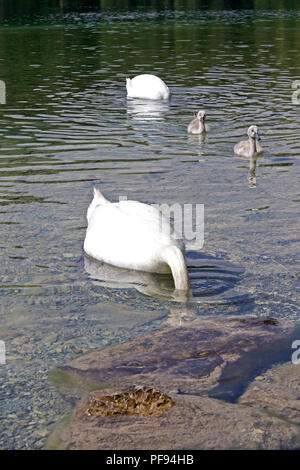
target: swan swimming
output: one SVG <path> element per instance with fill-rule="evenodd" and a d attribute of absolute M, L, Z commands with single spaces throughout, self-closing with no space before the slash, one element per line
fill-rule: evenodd
<path fill-rule="evenodd" d="M 206 114 L 205 111 L 200 111 L 197 113 L 195 113 L 195 118 L 191 121 L 189 125 L 188 124 L 187 132 L 191 134 L 201 134 L 210 130 L 209 126 L 205 123 Z"/>
<path fill-rule="evenodd" d="M 127 78 L 126 80 L 127 96 L 133 98 L 147 99 L 156 100 L 168 100 L 170 97 L 170 91 L 166 84 L 158 77 L 154 75 L 148 74 L 143 74 L 134 77 L 133 79 Z"/>
<path fill-rule="evenodd" d="M 167 273 L 172 272 L 176 290 L 189 291 L 189 280 L 185 257 L 185 249 L 182 241 L 171 227 L 169 220 L 156 208 L 150 205 L 135 201 L 128 200 L 113 203 L 105 199 L 98 189 L 94 188 L 94 197 L 87 211 L 88 226 L 84 243 L 84 250 L 87 255 L 104 262 L 122 268 L 158 273 Z"/>
<path fill-rule="evenodd" d="M 251 125 L 248 129 L 247 133 L 249 137 L 249 140 L 241 141 L 234 146 L 234 151 L 237 155 L 246 157 L 251 158 L 255 155 L 257 155 L 263 152 L 264 150 L 259 143 L 260 140 L 258 127 L 255 125 Z"/>

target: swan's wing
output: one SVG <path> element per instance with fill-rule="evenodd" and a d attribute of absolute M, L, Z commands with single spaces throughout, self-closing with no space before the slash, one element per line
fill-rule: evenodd
<path fill-rule="evenodd" d="M 195 133 L 199 131 L 199 120 L 197 119 L 193 119 L 190 123 L 188 127 L 188 133 Z"/>
<path fill-rule="evenodd" d="M 165 205 L 150 205 L 136 201 L 132 201 L 124 201 L 114 204 L 121 211 L 120 214 L 125 219 L 135 227 L 136 232 L 138 232 L 146 239 L 156 240 L 159 243 L 169 243 L 174 234 L 173 226 L 171 222 L 172 211 L 168 212 L 169 206 Z M 128 227 L 129 231 L 130 227 Z"/>
<path fill-rule="evenodd" d="M 250 146 L 249 141 L 241 141 L 235 145 L 234 148 L 234 152 L 239 155 L 245 155 L 249 154 L 250 148 Z"/>

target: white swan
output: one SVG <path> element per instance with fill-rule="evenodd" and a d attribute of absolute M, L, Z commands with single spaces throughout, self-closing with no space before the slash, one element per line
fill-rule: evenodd
<path fill-rule="evenodd" d="M 201 134 L 210 130 L 209 126 L 205 123 L 205 119 L 206 115 L 205 111 L 200 111 L 197 113 L 195 113 L 195 117 L 190 123 L 188 126 L 187 132 L 191 134 Z"/>
<path fill-rule="evenodd" d="M 143 74 L 134 77 L 133 79 L 127 78 L 126 80 L 127 96 L 133 98 L 147 99 L 156 100 L 168 100 L 170 97 L 170 91 L 166 84 L 158 77 L 154 75 L 148 74 Z"/>
<path fill-rule="evenodd" d="M 251 158 L 255 155 L 257 155 L 263 152 L 264 150 L 259 143 L 260 140 L 258 127 L 254 125 L 251 125 L 248 129 L 247 133 L 249 137 L 249 140 L 243 141 L 241 141 L 234 146 L 234 151 L 237 155 L 247 157 L 247 158 Z"/>
<path fill-rule="evenodd" d="M 111 203 L 103 197 L 99 190 L 94 187 L 94 197 L 87 211 L 88 226 L 84 243 L 84 250 L 86 254 L 94 258 L 118 267 L 148 272 L 165 273 L 172 272 L 176 290 L 187 291 L 189 287 L 189 281 L 184 252 L 184 244 L 172 229 L 169 220 L 163 216 L 159 210 L 152 206 L 135 201 L 121 201 L 117 203 Z"/>

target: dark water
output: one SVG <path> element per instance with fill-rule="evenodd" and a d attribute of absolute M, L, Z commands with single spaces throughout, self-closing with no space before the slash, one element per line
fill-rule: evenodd
<path fill-rule="evenodd" d="M 112 2 L 87 2 L 45 1 L 37 10 L 35 2 L 2 1 L 0 11 L 0 79 L 6 84 L 6 104 L 0 104 L 0 296 L 0 338 L 7 347 L 6 364 L 0 366 L 1 391 L 0 411 L 4 424 L 0 438 L 0 448 L 41 448 L 51 427 L 69 408 L 48 381 L 48 373 L 54 366 L 85 352 L 121 342 L 159 327 L 191 320 L 198 315 L 267 315 L 297 319 L 299 315 L 297 291 L 299 240 L 299 111 L 293 82 L 300 79 L 300 7 L 297 1 L 167 2 L 159 9 L 148 2 Z M 99 185 L 107 198 L 116 201 L 120 195 L 149 203 L 205 204 L 205 242 L 201 252 L 187 251 L 193 298 L 189 303 L 171 302 L 171 280 L 166 276 L 132 277 L 114 269 L 102 271 L 86 263 L 82 249 L 86 226 L 86 210 L 91 199 L 93 184 Z M 125 79 L 140 73 L 155 73 L 165 80 L 172 91 L 171 103 L 145 103 L 126 99 Z M 244 137 L 250 124 L 259 125 L 265 153 L 253 163 L 233 155 L 233 145 Z M 211 130 L 204 140 L 187 136 L 186 130 L 195 110 L 205 109 Z"/>

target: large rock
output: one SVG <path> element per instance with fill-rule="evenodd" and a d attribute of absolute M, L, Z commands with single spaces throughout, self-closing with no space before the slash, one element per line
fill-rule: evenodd
<path fill-rule="evenodd" d="M 61 380 L 61 390 L 69 396 L 82 396 L 70 422 L 58 426 L 49 443 L 49 447 L 68 449 L 254 449 L 259 448 L 272 449 L 300 447 L 300 433 L 298 425 L 274 416 L 269 416 L 262 410 L 240 404 L 226 402 L 217 398 L 230 398 L 233 402 L 245 388 L 248 382 L 257 372 L 257 364 L 267 368 L 267 359 L 262 364 L 258 358 L 274 359 L 277 351 L 291 343 L 292 322 L 269 319 L 236 318 L 200 318 L 181 327 L 165 328 L 123 344 L 85 355 L 70 362 L 60 368 Z M 147 401 L 155 397 L 160 397 L 157 403 L 146 403 L 153 409 L 163 403 L 168 404 L 161 414 L 151 413 L 147 415 L 137 412 L 120 411 L 126 401 L 133 386 L 147 391 Z M 145 403 L 135 404 L 131 393 L 130 410 L 137 406 L 145 411 Z M 101 389 L 91 394 L 86 393 L 88 388 Z"/>
<path fill-rule="evenodd" d="M 270 319 L 243 319 L 234 317 L 229 319 L 219 318 L 200 318 L 191 322 L 186 326 L 164 328 L 122 344 L 84 355 L 62 366 L 60 370 L 67 374 L 78 387 L 84 382 L 97 383 L 102 387 L 121 386 L 130 386 L 134 384 L 140 384 L 168 390 L 179 390 L 184 393 L 191 393 L 206 390 L 218 385 L 224 374 L 229 381 L 230 364 L 243 363 L 240 368 L 245 376 L 251 373 L 248 366 L 252 361 L 251 357 L 259 349 L 260 353 L 269 354 L 269 349 L 275 350 L 274 342 L 284 341 L 293 327 L 290 322 Z"/>
<path fill-rule="evenodd" d="M 300 441 L 299 427 L 295 426 L 275 417 L 271 417 L 257 410 L 206 397 L 191 395 L 169 394 L 175 405 L 159 416 L 121 416 L 113 418 L 105 417 L 86 417 L 86 399 L 82 401 L 69 425 L 58 427 L 49 444 L 49 448 L 77 450 L 99 449 L 104 450 L 122 450 L 145 449 L 149 450 L 178 449 L 184 450 L 189 449 L 290 449 L 299 447 Z M 113 392 L 113 390 L 105 390 L 104 394 Z"/>

